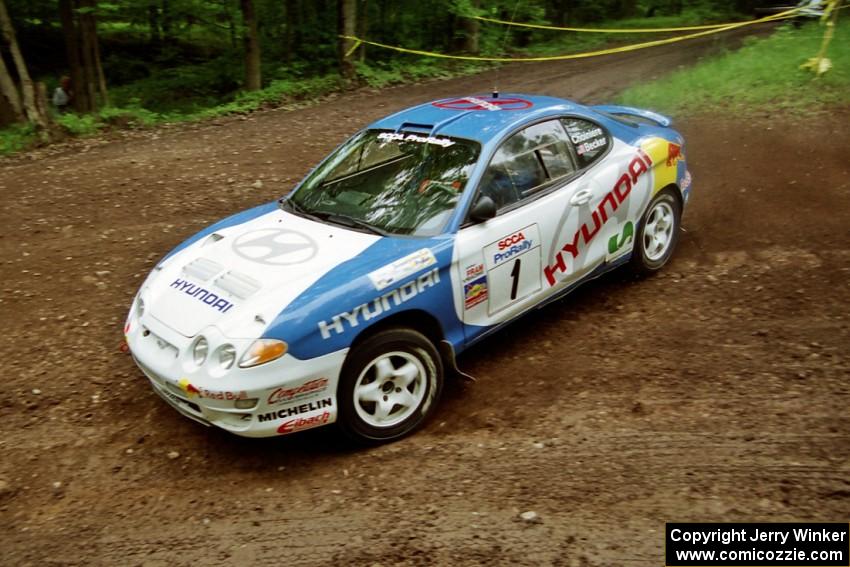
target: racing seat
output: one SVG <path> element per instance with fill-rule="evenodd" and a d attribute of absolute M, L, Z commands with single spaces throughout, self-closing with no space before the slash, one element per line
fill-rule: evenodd
<path fill-rule="evenodd" d="M 509 175 L 500 167 L 491 167 L 485 174 L 481 187 L 481 194 L 490 197 L 494 202 L 498 210 L 519 200 L 519 196 L 515 186 Z"/>

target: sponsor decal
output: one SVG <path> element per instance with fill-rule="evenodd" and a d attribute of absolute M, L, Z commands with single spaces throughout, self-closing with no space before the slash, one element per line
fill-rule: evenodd
<path fill-rule="evenodd" d="M 259 415 L 258 418 L 261 423 L 270 421 L 274 421 L 325 408 L 332 407 L 333 403 L 331 397 L 323 399 L 286 408 L 285 408 Z"/>
<path fill-rule="evenodd" d="M 291 401 L 307 397 L 312 396 L 325 390 L 329 382 L 327 378 L 317 378 L 304 383 L 298 386 L 285 388 L 279 388 L 273 391 L 269 396 L 267 402 L 268 405 L 273 405 L 278 403 Z"/>
<path fill-rule="evenodd" d="M 419 294 L 436 285 L 440 282 L 439 273 L 439 267 L 434 269 L 399 287 L 369 302 L 360 305 L 348 312 L 343 312 L 334 316 L 328 321 L 320 321 L 317 325 L 324 340 L 332 337 L 331 331 L 340 334 L 344 333 L 347 327 L 351 328 L 356 327 L 363 321 L 367 321 L 393 309 L 412 299 Z"/>
<path fill-rule="evenodd" d="M 526 237 L 523 231 L 519 231 L 504 238 L 497 242 L 497 250 L 492 257 L 492 262 L 494 266 L 506 261 L 512 257 L 520 254 L 532 248 L 534 241 Z"/>
<path fill-rule="evenodd" d="M 554 286 L 557 282 L 556 274 L 559 273 L 568 274 L 567 253 L 573 260 L 579 255 L 579 241 L 583 239 L 585 246 L 589 245 L 609 218 L 609 213 L 606 209 L 607 205 L 612 215 L 628 197 L 634 184 L 636 184 L 640 177 L 648 172 L 652 166 L 652 161 L 646 153 L 638 148 L 638 156 L 631 161 L 628 167 L 628 172 L 622 174 L 613 187 L 605 196 L 596 209 L 592 213 L 592 223 L 584 223 L 575 233 L 571 241 L 564 244 L 554 257 L 554 263 L 544 267 L 544 274 L 550 286 Z"/>
<path fill-rule="evenodd" d="M 683 191 L 687 190 L 690 186 L 692 182 L 692 177 L 690 172 L 686 171 L 681 183 L 681 187 L 682 191 Z"/>
<path fill-rule="evenodd" d="M 392 132 L 383 132 L 377 135 L 379 140 L 388 142 L 393 141 L 398 141 L 422 143 L 437 145 L 444 147 L 449 147 L 455 144 L 455 142 L 447 138 L 440 138 L 429 136 L 421 136 L 413 133 L 408 134 Z"/>
<path fill-rule="evenodd" d="M 481 303 L 486 300 L 488 296 L 487 281 L 487 276 L 483 276 L 475 280 L 464 284 L 464 293 L 465 309 L 469 309 Z"/>
<path fill-rule="evenodd" d="M 187 395 L 187 397 L 191 398 L 200 394 L 200 390 L 191 384 L 187 378 L 182 378 L 178 381 L 178 385 L 183 392 Z"/>
<path fill-rule="evenodd" d="M 326 411 L 321 414 L 306 418 L 299 418 L 287 421 L 280 425 L 276 431 L 280 434 L 287 434 L 320 426 L 328 423 L 330 416 L 330 412 Z"/>
<path fill-rule="evenodd" d="M 608 250 L 609 254 L 614 254 L 623 247 L 626 243 L 630 243 L 633 241 L 634 231 L 634 227 L 632 222 L 628 221 L 625 225 L 621 235 L 614 235 L 609 239 L 608 246 Z"/>
<path fill-rule="evenodd" d="M 484 264 L 475 264 L 466 267 L 464 281 L 468 281 L 476 278 L 484 274 Z"/>
<path fill-rule="evenodd" d="M 668 147 L 666 163 L 667 167 L 671 167 L 675 165 L 680 161 L 685 159 L 684 155 L 681 151 L 681 146 L 677 144 L 672 143 L 668 143 Z"/>
<path fill-rule="evenodd" d="M 370 273 L 369 277 L 373 284 L 376 290 L 380 291 L 420 271 L 425 268 L 436 264 L 436 259 L 431 249 L 423 248 L 390 264 Z"/>
<path fill-rule="evenodd" d="M 589 140 L 593 138 L 604 136 L 603 131 L 599 128 L 595 128 L 585 132 L 575 133 L 577 134 L 570 133 L 570 137 L 573 143 L 577 144 Z"/>
<path fill-rule="evenodd" d="M 490 111 L 509 110 L 520 110 L 529 108 L 533 106 L 533 102 L 523 99 L 510 97 L 506 98 L 480 97 L 465 97 L 431 103 L 436 107 L 444 109 L 459 110 L 485 110 Z"/>
<path fill-rule="evenodd" d="M 175 289 L 199 300 L 223 313 L 225 313 L 233 307 L 233 303 L 189 281 L 177 278 L 169 286 Z"/>
<path fill-rule="evenodd" d="M 274 228 L 257 230 L 239 236 L 233 243 L 232 248 L 236 254 L 250 261 L 271 265 L 292 265 L 302 263 L 311 259 L 316 255 L 318 248 L 314 240 L 305 234 L 291 230 Z"/>
<path fill-rule="evenodd" d="M 607 145 L 607 138 L 599 138 L 599 139 L 583 143 L 577 146 L 577 154 L 582 155 L 586 153 Z"/>
<path fill-rule="evenodd" d="M 247 391 L 216 391 L 194 386 L 187 378 L 182 378 L 178 381 L 178 385 L 189 399 L 196 397 L 201 398 L 223 400 L 229 400 L 233 401 L 247 398 Z"/>

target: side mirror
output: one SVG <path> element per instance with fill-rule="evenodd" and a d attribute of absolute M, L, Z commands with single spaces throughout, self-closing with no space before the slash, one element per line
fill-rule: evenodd
<path fill-rule="evenodd" d="M 484 222 L 495 217 L 497 212 L 496 206 L 493 200 L 489 197 L 485 195 L 481 195 L 472 206 L 469 216 L 471 220 L 477 223 Z"/>

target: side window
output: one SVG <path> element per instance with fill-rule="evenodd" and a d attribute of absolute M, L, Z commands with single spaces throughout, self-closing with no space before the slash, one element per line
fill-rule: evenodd
<path fill-rule="evenodd" d="M 481 182 L 481 193 L 493 199 L 498 209 L 502 209 L 535 193 L 551 181 L 567 176 L 577 170 L 572 158 L 568 140 L 561 124 L 556 119 L 533 125 L 511 136 L 495 154 Z"/>
<path fill-rule="evenodd" d="M 588 166 L 607 151 L 609 141 L 609 137 L 602 127 L 592 122 L 577 118 L 563 118 L 562 122 L 568 133 L 571 141 L 574 145 L 579 165 L 583 168 Z"/>

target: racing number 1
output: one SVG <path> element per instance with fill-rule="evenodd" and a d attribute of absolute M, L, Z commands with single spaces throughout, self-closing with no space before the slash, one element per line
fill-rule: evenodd
<path fill-rule="evenodd" d="M 511 301 L 515 300 L 517 296 L 519 280 L 519 276 L 521 267 L 521 259 L 517 258 L 511 271 L 510 275 L 512 279 L 512 284 L 510 296 Z"/>

